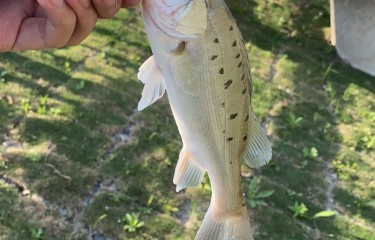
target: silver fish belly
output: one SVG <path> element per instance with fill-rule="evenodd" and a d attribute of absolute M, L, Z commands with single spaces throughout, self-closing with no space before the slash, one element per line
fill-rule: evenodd
<path fill-rule="evenodd" d="M 197 17 L 205 16 L 204 32 L 192 37 L 190 32 L 185 34 L 178 32 L 179 26 L 175 15 L 162 16 L 170 9 L 163 9 L 163 3 L 149 2 L 154 0 L 145 0 L 143 4 L 143 16 L 147 33 L 154 56 L 141 67 L 139 77 L 145 84 L 139 108 L 142 109 L 153 103 L 167 91 L 170 103 L 183 143 L 183 147 L 176 168 L 174 179 L 178 191 L 187 187 L 198 186 L 207 170 L 212 187 L 211 203 L 195 239 L 217 240 L 218 239 L 232 240 L 252 239 L 250 225 L 242 191 L 240 165 L 243 159 L 250 167 L 258 167 L 268 162 L 271 157 L 271 147 L 252 111 L 250 102 L 251 92 L 250 68 L 247 53 L 240 32 L 223 0 L 200 1 L 183 1 L 185 8 L 175 8 L 173 14 L 182 9 L 185 22 L 192 14 L 191 21 L 197 16 L 196 11 L 206 11 Z M 156 19 L 159 13 L 162 19 L 172 19 L 172 24 L 163 23 Z M 197 8 L 203 1 L 205 9 Z"/>

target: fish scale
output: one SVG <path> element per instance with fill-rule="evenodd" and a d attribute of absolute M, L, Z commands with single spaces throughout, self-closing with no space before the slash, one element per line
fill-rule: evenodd
<path fill-rule="evenodd" d="M 267 138 L 257 122 L 250 105 L 251 92 L 250 73 L 247 53 L 237 26 L 223 0 L 182 0 L 185 5 L 169 2 L 163 10 L 163 0 L 143 0 L 142 4 L 143 8 L 142 12 L 147 34 L 154 56 L 149 58 L 141 67 L 138 76 L 145 85 L 138 108 L 141 110 L 154 102 L 163 95 L 166 89 L 174 117 L 182 139 L 183 145 L 177 164 L 173 181 L 177 185 L 176 190 L 199 185 L 206 170 L 210 179 L 212 190 L 211 203 L 195 239 L 200 240 L 232 240 L 252 239 L 250 224 L 242 192 L 240 166 L 242 158 L 250 167 L 258 167 L 268 162 L 271 157 L 271 148 Z"/>

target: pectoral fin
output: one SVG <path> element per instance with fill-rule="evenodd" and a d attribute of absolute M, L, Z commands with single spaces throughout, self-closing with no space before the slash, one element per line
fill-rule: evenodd
<path fill-rule="evenodd" d="M 187 187 L 194 187 L 198 185 L 202 182 L 204 176 L 205 170 L 200 167 L 196 162 L 196 161 L 192 155 L 188 151 L 182 150 L 175 170 L 175 174 L 174 176 L 173 183 L 176 184 L 176 191 L 178 192 L 183 189 Z"/>
<path fill-rule="evenodd" d="M 147 107 L 162 97 L 165 91 L 165 82 L 164 77 L 161 70 L 159 66 L 156 62 L 153 56 L 146 60 L 142 66 L 140 67 L 138 75 L 138 79 L 142 81 L 145 85 L 142 93 L 142 97 L 138 105 L 138 110 L 140 111 Z"/>
<path fill-rule="evenodd" d="M 252 110 L 250 110 L 249 117 L 248 136 L 247 134 L 248 141 L 246 149 L 243 158 L 246 163 L 249 167 L 256 168 L 260 167 L 260 166 L 264 165 L 270 161 L 272 156 L 272 151 L 270 143 L 265 133 L 261 127 L 254 114 Z"/>

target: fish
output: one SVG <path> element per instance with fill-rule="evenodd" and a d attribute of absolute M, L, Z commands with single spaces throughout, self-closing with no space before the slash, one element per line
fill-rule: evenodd
<path fill-rule="evenodd" d="M 268 163 L 272 157 L 271 145 L 265 132 L 260 125 L 253 111 L 251 99 L 252 87 L 248 54 L 239 29 L 224 0 L 141 0 L 141 10 L 144 24 L 153 55 L 144 62 L 138 71 L 138 79 L 143 82 L 144 86 L 138 106 L 139 111 L 145 109 L 167 93 L 172 112 L 182 140 L 182 147 L 176 167 L 173 181 L 178 192 L 185 188 L 199 186 L 206 172 L 210 180 L 212 192 L 210 205 L 194 240 L 246 240 L 253 239 L 252 232 L 241 183 L 241 162 L 253 168 L 257 168 Z"/>

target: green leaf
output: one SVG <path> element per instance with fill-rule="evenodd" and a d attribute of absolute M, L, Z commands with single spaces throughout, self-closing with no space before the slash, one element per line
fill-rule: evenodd
<path fill-rule="evenodd" d="M 256 205 L 263 206 L 268 206 L 268 205 L 265 201 L 261 200 L 257 200 L 255 201 Z"/>
<path fill-rule="evenodd" d="M 312 218 L 312 219 L 324 217 L 331 217 L 337 215 L 337 212 L 336 211 L 328 210 L 324 210 L 326 211 L 322 211 L 315 214 Z"/>
<path fill-rule="evenodd" d="M 274 193 L 274 190 L 268 190 L 260 192 L 257 196 L 257 198 L 266 198 L 270 196 Z"/>
<path fill-rule="evenodd" d="M 140 222 L 136 225 L 136 228 L 139 228 L 145 225 L 146 224 L 142 221 Z"/>
<path fill-rule="evenodd" d="M 298 125 L 303 119 L 303 117 L 299 117 L 295 120 L 295 124 Z"/>
<path fill-rule="evenodd" d="M 257 206 L 255 201 L 251 199 L 249 199 L 248 202 L 251 208 L 255 208 Z"/>
<path fill-rule="evenodd" d="M 318 151 L 314 146 L 312 149 L 311 147 L 310 153 L 311 157 L 315 158 L 318 157 Z"/>
<path fill-rule="evenodd" d="M 85 86 L 85 82 L 86 81 L 82 80 L 74 87 L 78 90 L 80 90 L 84 88 Z"/>
<path fill-rule="evenodd" d="M 1 71 L 0 74 L 1 79 L 2 78 L 6 76 L 6 74 L 7 76 L 9 72 L 7 71 Z"/>
<path fill-rule="evenodd" d="M 372 200 L 368 202 L 364 205 L 369 206 L 375 206 L 375 200 Z"/>
<path fill-rule="evenodd" d="M 308 211 L 308 209 L 304 203 L 300 203 L 296 201 L 293 206 L 290 206 L 287 208 L 294 212 L 293 217 L 295 217 L 299 216 L 304 217 L 306 212 Z"/>
<path fill-rule="evenodd" d="M 257 186 L 257 179 L 255 176 L 251 181 L 249 187 L 249 194 L 250 196 L 254 196 L 256 192 Z"/>

